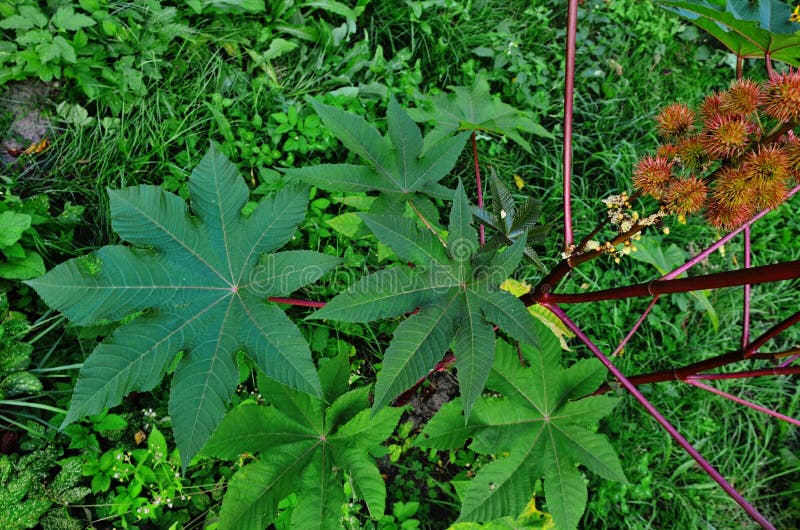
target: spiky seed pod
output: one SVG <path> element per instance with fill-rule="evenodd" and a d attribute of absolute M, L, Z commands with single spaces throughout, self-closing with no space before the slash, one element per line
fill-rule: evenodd
<path fill-rule="evenodd" d="M 732 82 L 729 90 L 720 94 L 720 98 L 719 107 L 723 112 L 736 115 L 750 115 L 757 112 L 758 108 L 763 104 L 765 99 L 761 89 L 760 85 L 748 79 L 743 79 Z"/>
<path fill-rule="evenodd" d="M 672 213 L 685 216 L 700 211 L 705 204 L 707 196 L 708 189 L 703 180 L 693 176 L 692 177 L 673 181 L 666 193 L 664 202 L 667 209 Z"/>
<path fill-rule="evenodd" d="M 670 144 L 665 144 L 659 146 L 656 152 L 656 156 L 664 158 L 672 162 L 678 155 L 678 150 L 677 146 Z"/>
<path fill-rule="evenodd" d="M 711 158 L 731 158 L 742 154 L 757 131 L 757 126 L 741 117 L 730 116 L 726 115 L 717 117 L 707 122 L 705 130 L 701 136 L 701 143 Z"/>
<path fill-rule="evenodd" d="M 693 111 L 687 105 L 679 103 L 675 103 L 664 108 L 656 118 L 659 133 L 665 138 L 680 138 L 690 133 L 694 127 L 695 116 Z"/>
<path fill-rule="evenodd" d="M 770 116 L 782 122 L 800 121 L 800 70 L 794 70 L 790 69 L 789 71 L 773 76 L 767 84 L 765 88 L 766 94 L 764 108 L 765 112 Z"/>
<path fill-rule="evenodd" d="M 700 108 L 700 114 L 704 122 L 707 122 L 715 118 L 727 114 L 722 108 L 722 95 L 718 92 L 714 92 L 706 96 Z"/>
<path fill-rule="evenodd" d="M 677 157 L 680 164 L 685 168 L 691 171 L 700 171 L 710 160 L 710 159 L 703 144 L 697 136 L 686 138 L 677 145 Z"/>
<path fill-rule="evenodd" d="M 757 151 L 749 151 L 744 158 L 742 169 L 749 179 L 756 183 L 774 181 L 784 183 L 790 178 L 790 167 L 789 158 L 783 148 L 773 144 L 768 146 L 760 146 Z"/>
<path fill-rule="evenodd" d="M 785 141 L 783 144 L 783 150 L 786 154 L 790 169 L 792 172 L 796 173 L 800 172 L 800 139 L 793 134 L 787 136 Z"/>
<path fill-rule="evenodd" d="M 713 202 L 731 209 L 752 207 L 754 200 L 755 191 L 751 181 L 748 176 L 741 168 L 737 168 L 726 166 L 721 169 L 716 175 L 712 195 Z"/>
<path fill-rule="evenodd" d="M 660 199 L 673 178 L 672 171 L 673 162 L 663 157 L 647 155 L 639 161 L 633 175 L 633 185 L 644 193 L 649 194 L 658 199 Z"/>
<path fill-rule="evenodd" d="M 752 207 L 731 207 L 722 203 L 712 200 L 706 210 L 706 220 L 713 226 L 729 230 L 736 228 L 751 218 L 754 213 Z"/>
<path fill-rule="evenodd" d="M 776 180 L 761 180 L 753 183 L 754 195 L 754 199 L 753 206 L 756 211 L 773 208 L 783 203 L 788 198 L 788 189 L 784 181 Z"/>

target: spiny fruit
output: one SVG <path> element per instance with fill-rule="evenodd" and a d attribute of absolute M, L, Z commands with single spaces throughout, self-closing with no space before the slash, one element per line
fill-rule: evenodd
<path fill-rule="evenodd" d="M 654 156 L 648 155 L 640 159 L 633 172 L 633 185 L 642 193 L 655 197 L 664 211 L 682 216 L 705 210 L 705 219 L 714 226 L 730 230 L 742 224 L 760 210 L 774 207 L 785 201 L 792 183 L 800 180 L 800 140 L 793 131 L 800 123 L 800 70 L 790 69 L 763 83 L 745 79 L 732 82 L 728 90 L 708 95 L 696 111 L 681 102 L 667 106 L 656 117 L 657 130 L 664 141 Z"/>

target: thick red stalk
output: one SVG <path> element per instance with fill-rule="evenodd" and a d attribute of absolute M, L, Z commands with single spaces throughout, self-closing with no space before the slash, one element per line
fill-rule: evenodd
<path fill-rule="evenodd" d="M 675 440 L 720 487 L 756 521 L 764 528 L 771 529 L 776 528 L 730 484 L 697 450 L 646 398 L 620 371 L 567 315 L 557 304 L 542 303 L 542 305 L 555 314 L 592 352 L 606 367 L 620 383 Z"/>
<path fill-rule="evenodd" d="M 750 300 L 751 288 L 750 284 L 745 284 L 743 291 L 743 312 L 742 335 L 742 339 L 741 341 L 743 351 L 749 342 L 750 322 Z M 744 266 L 746 269 L 751 267 L 751 235 L 750 226 L 747 226 L 744 231 Z"/>
<path fill-rule="evenodd" d="M 519 298 L 528 306 L 533 305 L 541 301 L 543 296 L 552 292 L 569 272 L 578 265 L 602 254 L 597 252 L 567 258 L 558 263 L 531 291 Z M 664 280 L 676 278 L 693 266 L 702 261 L 756 221 L 769 213 L 772 209 L 764 209 L 743 225 L 724 236 L 682 265 L 659 279 Z M 788 191 L 787 200 L 800 191 L 800 184 Z"/>
<path fill-rule="evenodd" d="M 697 374 L 686 377 L 685 380 L 714 380 L 741 379 L 768 376 L 776 376 L 800 374 L 800 366 L 794 367 L 781 365 L 777 368 L 770 368 L 718 374 Z"/>
<path fill-rule="evenodd" d="M 652 372 L 631 377 L 628 379 L 635 385 L 649 384 L 667 381 L 683 380 L 695 376 L 702 372 L 717 368 L 741 361 L 748 357 L 747 352 L 753 350 L 748 358 L 763 359 L 773 359 L 782 355 L 791 355 L 794 351 L 783 353 L 760 354 L 756 352 L 763 344 L 800 320 L 800 311 L 774 326 L 756 339 L 743 351 L 738 349 L 676 369 L 671 369 Z M 609 392 L 612 388 L 606 384 L 595 391 L 595 395 Z M 786 366 L 785 362 L 781 367 Z"/>
<path fill-rule="evenodd" d="M 766 342 L 800 321 L 800 310 L 777 324 L 768 330 L 754 341 L 744 348 L 744 357 L 752 357 Z"/>
<path fill-rule="evenodd" d="M 800 427 L 800 420 L 784 415 L 778 412 L 738 397 L 695 380 L 691 379 L 686 379 L 685 382 L 691 385 L 715 394 L 750 408 L 777 418 Z"/>
<path fill-rule="evenodd" d="M 484 207 L 482 184 L 481 177 L 477 144 L 476 131 L 472 130 L 471 139 L 473 154 L 473 158 L 476 181 L 478 206 L 480 208 Z M 483 246 L 485 242 L 485 228 L 483 224 L 479 224 L 479 233 L 480 245 Z"/>
<path fill-rule="evenodd" d="M 573 243 L 573 235 L 571 215 L 571 185 L 572 163 L 572 143 L 575 71 L 577 22 L 578 0 L 569 0 L 567 23 L 565 81 L 563 160 L 564 245 L 567 252 Z"/>
<path fill-rule="evenodd" d="M 656 280 L 643 284 L 636 284 L 628 286 L 586 293 L 562 294 L 549 293 L 543 294 L 540 298 L 541 302 L 558 303 L 576 303 L 620 299 L 639 296 L 656 295 L 737 286 L 749 283 L 753 284 L 779 281 L 800 278 L 800 260 L 757 267 L 744 270 L 730 271 L 670 280 Z"/>

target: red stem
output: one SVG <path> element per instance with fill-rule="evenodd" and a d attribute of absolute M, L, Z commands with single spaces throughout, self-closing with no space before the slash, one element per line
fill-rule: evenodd
<path fill-rule="evenodd" d="M 760 336 L 743 350 L 735 350 L 676 369 L 663 370 L 630 377 L 630 381 L 635 385 L 639 385 L 678 380 L 683 380 L 697 375 L 702 372 L 728 365 L 748 358 L 765 359 L 771 359 L 791 352 L 780 354 L 760 354 L 755 352 L 766 342 L 794 324 L 800 321 L 800 311 L 775 325 Z M 610 385 L 604 384 L 592 395 L 598 395 L 608 392 L 612 389 Z M 781 367 L 785 367 L 785 362 Z"/>
<path fill-rule="evenodd" d="M 788 359 L 784 361 L 779 365 L 781 369 L 782 368 L 789 367 L 796 359 L 800 358 L 800 353 L 796 353 L 791 355 Z"/>
<path fill-rule="evenodd" d="M 800 278 L 800 260 L 757 267 L 744 270 L 730 271 L 686 278 L 667 280 L 656 280 L 646 283 L 586 293 L 563 294 L 547 293 L 540 297 L 541 302 L 558 303 L 575 303 L 622 299 L 632 297 L 654 295 L 738 286 L 749 283 L 754 284 L 772 282 Z"/>
<path fill-rule="evenodd" d="M 321 302 L 298 299 L 293 298 L 275 297 L 269 297 L 268 300 L 272 302 L 279 303 L 288 304 L 293 306 L 308 307 L 321 308 L 325 306 L 327 302 Z"/>
<path fill-rule="evenodd" d="M 637 321 L 628 333 L 619 344 L 611 356 L 614 357 L 618 356 L 624 347 L 627 343 L 632 337 L 641 325 L 649 314 L 652 309 L 655 305 L 660 297 L 658 295 L 653 297 L 653 299 Z"/>
<path fill-rule="evenodd" d="M 564 232 L 564 249 L 568 252 L 573 243 L 573 236 L 571 214 L 571 185 L 572 163 L 572 144 L 574 97 L 576 47 L 578 0 L 569 0 L 567 22 L 565 81 L 564 112 L 563 170 Z"/>
<path fill-rule="evenodd" d="M 476 135 L 476 131 L 473 130 L 471 136 L 471 140 L 473 152 L 473 158 L 477 189 L 478 208 L 483 208 L 484 204 L 483 198 L 483 194 L 478 152 Z M 481 246 L 485 245 L 485 228 L 483 224 L 479 224 L 479 237 Z"/>
<path fill-rule="evenodd" d="M 773 410 L 743 399 L 695 380 L 687 379 L 686 382 L 691 385 L 715 394 L 747 407 L 772 416 L 795 425 L 800 426 L 800 421 L 791 417 L 782 414 Z"/>
<path fill-rule="evenodd" d="M 782 332 L 800 321 L 800 310 L 777 324 L 768 330 L 754 341 L 744 348 L 744 354 L 745 358 L 754 356 L 759 349 L 769 340 L 773 338 Z"/>
<path fill-rule="evenodd" d="M 773 79 L 776 75 L 771 63 L 771 56 L 770 52 L 765 52 L 765 64 L 769 79 Z"/>
<path fill-rule="evenodd" d="M 750 305 L 751 285 L 745 283 L 743 293 L 743 313 L 742 336 L 741 344 L 743 351 L 749 342 L 750 326 Z M 744 267 L 746 269 L 751 267 L 751 236 L 750 226 L 747 226 L 744 231 Z"/>
<path fill-rule="evenodd" d="M 677 442 L 715 482 L 757 522 L 764 528 L 771 529 L 776 528 L 748 502 L 697 450 L 645 397 L 600 350 L 566 314 L 560 307 L 554 304 L 544 303 L 543 306 L 548 308 L 554 314 L 582 341 L 645 409 Z"/>
<path fill-rule="evenodd" d="M 585 253 L 587 254 L 575 257 L 573 264 L 573 258 L 568 258 L 561 261 L 527 294 L 519 298 L 528 306 L 538 303 L 544 295 L 551 293 L 575 266 L 601 254 Z M 756 221 L 771 211 L 771 209 L 764 209 L 743 225 L 729 233 L 689 260 L 684 264 L 660 279 L 675 279 L 693 266 L 706 258 Z M 787 200 L 791 197 L 800 192 L 800 184 L 790 190 L 787 195 Z"/>
<path fill-rule="evenodd" d="M 776 376 L 800 374 L 800 366 L 791 367 L 789 366 L 782 366 L 778 368 L 771 368 L 736 372 L 717 374 L 698 374 L 687 376 L 684 380 L 714 380 L 741 379 L 768 376 Z"/>

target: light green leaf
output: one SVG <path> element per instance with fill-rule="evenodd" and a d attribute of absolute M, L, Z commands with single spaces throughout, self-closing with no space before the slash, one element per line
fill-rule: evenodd
<path fill-rule="evenodd" d="M 76 31 L 82 28 L 94 26 L 97 22 L 87 15 L 79 13 L 75 13 L 73 6 L 69 5 L 60 6 L 51 19 L 51 21 L 56 28 L 65 31 Z"/>
<path fill-rule="evenodd" d="M 9 210 L 4 212 L 0 213 L 0 248 L 8 247 L 19 241 L 24 231 L 31 227 L 31 216 L 27 214 L 15 212 Z"/>
<path fill-rule="evenodd" d="M 665 275 L 683 264 L 688 257 L 686 252 L 673 244 L 666 248 L 666 252 L 662 247 L 659 240 L 640 240 L 636 245 L 637 251 L 629 254 L 633 259 L 647 263 L 653 266 L 661 275 Z M 719 319 L 716 311 L 706 295 L 706 291 L 690 291 L 687 294 L 696 300 L 704 308 L 715 331 L 718 331 Z M 687 273 L 683 273 L 679 277 L 686 277 Z"/>
<path fill-rule="evenodd" d="M 411 115 L 417 122 L 436 121 L 435 128 L 425 137 L 425 152 L 443 138 L 457 131 L 484 131 L 507 136 L 531 153 L 530 145 L 518 133 L 516 129 L 546 137 L 553 137 L 533 120 L 530 114 L 516 109 L 491 96 L 488 82 L 479 75 L 471 87 L 462 86 L 452 87 L 453 92 L 434 97 L 429 109 L 412 109 Z"/>
<path fill-rule="evenodd" d="M 325 220 L 326 224 L 341 234 L 354 240 L 363 229 L 363 223 L 357 212 L 346 212 L 335 217 Z"/>
<path fill-rule="evenodd" d="M 312 439 L 317 433 L 311 428 L 296 421 L 274 407 L 257 405 L 253 403 L 245 403 L 229 412 L 218 426 L 202 451 L 203 455 L 229 460 L 234 460 L 244 453 L 255 453 L 269 450 L 273 447 L 287 445 Z"/>
<path fill-rule="evenodd" d="M 338 483 L 342 479 L 332 472 L 331 455 L 323 449 L 318 451 L 319 457 L 312 459 L 305 468 L 302 473 L 300 490 L 303 494 L 298 497 L 298 502 L 292 512 L 291 521 L 292 528 L 315 530 L 338 530 L 342 528 L 342 505 L 345 500 L 344 492 Z"/>
<path fill-rule="evenodd" d="M 262 530 L 272 522 L 277 511 L 278 502 L 293 492 L 296 483 L 301 475 L 302 470 L 317 450 L 317 443 L 312 440 L 288 445 L 283 445 L 263 454 L 261 460 L 240 469 L 230 480 L 220 513 L 220 527 L 232 530 Z"/>
<path fill-rule="evenodd" d="M 463 446 L 472 435 L 477 425 L 475 418 L 476 414 L 472 414 L 470 418 L 466 418 L 460 398 L 457 398 L 443 406 L 429 421 L 415 443 L 419 446 L 425 448 L 448 449 Z"/>

